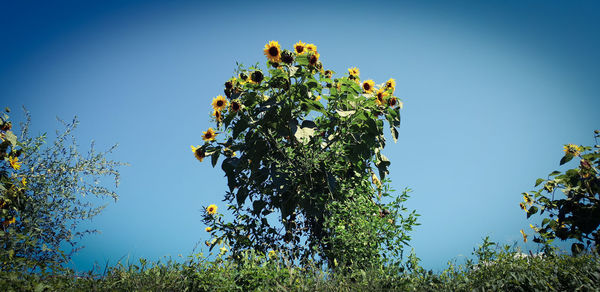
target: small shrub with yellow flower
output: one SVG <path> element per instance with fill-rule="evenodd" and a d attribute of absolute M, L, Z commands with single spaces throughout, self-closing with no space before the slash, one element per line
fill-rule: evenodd
<path fill-rule="evenodd" d="M 587 249 L 592 248 L 596 253 L 600 253 L 600 146 L 598 142 L 600 130 L 594 131 L 595 147 L 570 144 L 564 145 L 563 150 L 564 154 L 559 163 L 561 166 L 575 159 L 579 162 L 577 167 L 564 171 L 554 171 L 548 175 L 548 179 L 538 178 L 534 185 L 541 188 L 530 193 L 523 193 L 523 201 L 519 205 L 526 213 L 527 219 L 536 214 L 542 215 L 546 213 L 547 217 L 542 218 L 540 226 L 530 225 L 536 235 L 532 241 L 544 244 L 546 250 L 552 250 L 550 244 L 557 238 L 561 240 L 572 240 L 577 241 L 571 245 L 571 249 L 574 254 L 578 254 Z M 525 242 L 527 239 L 526 234 L 521 230 Z"/>

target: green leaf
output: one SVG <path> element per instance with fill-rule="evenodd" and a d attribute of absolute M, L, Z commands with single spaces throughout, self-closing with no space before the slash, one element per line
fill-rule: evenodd
<path fill-rule="evenodd" d="M 560 165 L 562 165 L 568 162 L 574 158 L 575 157 L 571 154 L 567 153 L 568 154 L 564 154 L 566 155 L 562 157 L 560 161 Z"/>
<path fill-rule="evenodd" d="M 342 117 L 346 117 L 350 116 L 356 112 L 355 110 L 346 111 L 336 110 L 337 113 Z"/>
<path fill-rule="evenodd" d="M 528 218 L 532 215 L 537 213 L 538 209 L 536 206 L 531 206 L 528 211 L 527 214 L 527 218 Z"/>
<path fill-rule="evenodd" d="M 305 127 L 296 127 L 295 132 L 294 130 L 294 135 L 298 141 L 299 141 L 303 144 L 308 144 L 306 143 L 310 142 L 310 138 L 314 136 L 315 132 L 315 128 Z"/>
<path fill-rule="evenodd" d="M 254 209 L 254 213 L 256 214 L 260 214 L 262 210 L 267 204 L 268 203 L 262 200 L 258 200 L 253 202 L 252 203 L 252 208 Z"/>
<path fill-rule="evenodd" d="M 540 178 L 539 177 L 536 181 L 535 186 L 536 187 L 541 184 L 541 183 L 545 181 L 544 179 Z"/>
<path fill-rule="evenodd" d="M 220 150 L 216 150 L 218 151 L 213 152 L 211 156 L 211 161 L 213 168 L 215 167 L 218 161 L 218 159 L 220 155 Z"/>
<path fill-rule="evenodd" d="M 234 126 L 233 128 L 232 135 L 233 139 L 236 139 L 241 132 L 245 131 L 248 127 L 248 123 L 249 121 L 247 117 L 245 116 L 241 117 Z"/>
<path fill-rule="evenodd" d="M 304 66 L 308 66 L 309 65 L 309 61 L 306 54 L 305 55 L 301 55 L 296 57 L 296 62 L 300 65 Z"/>
<path fill-rule="evenodd" d="M 10 142 L 12 145 L 16 145 L 17 143 L 17 138 L 13 133 L 12 131 L 6 131 L 4 135 L 5 136 L 5 140 Z"/>
<path fill-rule="evenodd" d="M 391 127 L 390 125 L 390 130 L 394 141 L 396 144 L 398 137 L 399 134 L 397 129 L 392 125 Z"/>
<path fill-rule="evenodd" d="M 242 207 L 245 201 L 248 196 L 248 190 L 245 188 L 243 187 L 239 189 L 238 190 L 236 194 L 236 199 L 239 207 Z"/>

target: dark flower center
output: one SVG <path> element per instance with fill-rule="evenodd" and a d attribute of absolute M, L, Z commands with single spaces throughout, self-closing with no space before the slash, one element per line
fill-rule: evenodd
<path fill-rule="evenodd" d="M 201 158 L 204 158 L 205 156 L 205 152 L 203 151 L 199 148 L 197 149 L 196 150 L 196 155 Z"/>
<path fill-rule="evenodd" d="M 299 45 L 295 47 L 297 53 L 302 53 L 304 51 L 304 47 Z"/>
<path fill-rule="evenodd" d="M 370 89 L 371 88 L 369 83 L 365 83 L 364 82 L 363 87 L 365 91 L 369 91 Z"/>
<path fill-rule="evenodd" d="M 318 59 L 317 59 L 316 55 L 312 55 L 310 58 L 309 62 L 311 65 L 315 65 L 316 64 Z"/>
<path fill-rule="evenodd" d="M 232 110 L 234 111 L 238 111 L 240 107 L 240 105 L 236 102 L 232 102 Z"/>
<path fill-rule="evenodd" d="M 253 82 L 259 83 L 263 80 L 263 76 L 262 72 L 258 71 L 254 71 L 251 75 L 251 78 Z"/>
<path fill-rule="evenodd" d="M 218 100 L 216 104 L 217 106 L 218 107 L 224 106 L 223 105 L 223 101 L 222 100 Z"/>
<path fill-rule="evenodd" d="M 395 98 L 391 98 L 389 102 L 390 106 L 394 107 L 396 104 L 396 100 Z"/>
<path fill-rule="evenodd" d="M 233 85 L 231 81 L 227 81 L 225 84 L 226 89 L 232 89 Z"/>
<path fill-rule="evenodd" d="M 213 135 L 209 132 L 208 131 L 205 135 L 206 140 L 207 139 L 210 139 L 212 136 Z"/>
<path fill-rule="evenodd" d="M 277 47 L 270 47 L 269 50 L 269 54 L 274 57 L 279 55 L 279 51 Z"/>

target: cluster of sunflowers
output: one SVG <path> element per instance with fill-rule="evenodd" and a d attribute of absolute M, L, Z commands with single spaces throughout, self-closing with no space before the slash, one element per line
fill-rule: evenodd
<path fill-rule="evenodd" d="M 225 115 L 229 113 L 235 115 L 243 110 L 243 104 L 239 99 L 244 90 L 250 88 L 257 88 L 265 78 L 261 70 L 258 69 L 250 72 L 243 72 L 225 82 L 224 96 L 220 95 L 212 99 L 212 118 L 216 123 L 218 128 L 223 122 Z M 268 65 L 273 68 L 283 70 L 282 65 L 286 65 L 290 66 L 300 57 L 304 57 L 308 66 L 313 72 L 319 72 L 322 77 L 329 79 L 333 77 L 334 72 L 330 70 L 324 70 L 316 45 L 299 41 L 293 45 L 293 51 L 282 49 L 277 41 L 270 41 L 265 46 L 263 51 L 268 61 Z M 403 104 L 397 97 L 393 96 L 396 87 L 396 83 L 394 79 L 390 79 L 377 89 L 374 80 L 368 80 L 361 82 L 360 77 L 360 70 L 355 67 L 348 69 L 348 78 L 361 86 L 362 92 L 367 96 L 374 98 L 376 104 L 381 108 L 388 106 L 393 108 L 397 107 L 402 108 Z M 204 158 L 211 154 L 206 152 L 206 147 L 192 145 L 191 149 L 196 159 L 202 162 Z M 211 127 L 202 132 L 202 139 L 207 143 L 215 141 L 216 137 L 219 133 Z M 341 85 L 340 81 L 326 86 L 330 88 L 334 86 L 340 91 Z M 234 152 L 227 148 L 223 150 L 228 157 L 235 156 Z M 321 95 L 314 96 L 315 101 L 321 100 Z"/>
<path fill-rule="evenodd" d="M 2 165 L 3 170 L 0 183 L 4 190 L 1 194 L 0 201 L 0 224 L 4 230 L 10 225 L 16 223 L 15 211 L 16 213 L 17 208 L 14 204 L 14 202 L 24 190 L 27 183 L 26 177 L 19 177 L 16 173 L 21 167 L 22 163 L 17 157 L 21 155 L 21 150 L 14 149 L 17 145 L 16 136 L 11 132 L 12 124 L 8 119 L 8 115 L 4 115 L 0 127 L 0 151 L 0 160 L 4 161 L 7 165 Z M 10 171 L 13 173 L 9 175 Z"/>

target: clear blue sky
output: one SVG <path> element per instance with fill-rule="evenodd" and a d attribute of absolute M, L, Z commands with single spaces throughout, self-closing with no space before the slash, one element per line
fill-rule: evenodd
<path fill-rule="evenodd" d="M 232 76 L 236 61 L 248 64 L 265 61 L 262 49 L 267 41 L 275 40 L 288 49 L 298 40 L 317 44 L 324 66 L 340 73 L 357 65 L 363 78 L 381 82 L 394 77 L 397 82 L 396 92 L 404 100 L 399 142 L 389 144 L 385 152 L 392 162 L 390 176 L 395 190 L 411 187 L 414 191 L 407 205 L 422 215 L 411 243 L 426 268 L 441 269 L 449 260 L 468 255 L 486 234 L 494 241 L 509 244 L 521 241 L 520 229 L 531 230 L 519 206 L 521 192 L 532 190 L 535 180 L 558 168 L 563 143 L 593 144 L 592 131 L 600 126 L 600 79 L 600 11 L 594 2 L 514 1 L 474 1 L 354 2 L 300 1 L 292 2 L 230 1 L 215 3 L 192 1 L 97 1 L 4 1 L 0 1 L 0 104 L 15 109 L 14 118 L 19 119 L 21 104 L 31 111 L 34 132 L 54 132 L 59 126 L 54 117 L 69 119 L 77 114 L 82 122 L 77 133 L 83 151 L 94 138 L 101 149 L 118 142 L 120 146 L 112 158 L 132 164 L 122 170 L 122 183 L 117 191 L 121 199 L 88 224 L 103 231 L 84 240 L 85 248 L 73 260 L 78 269 L 88 269 L 94 262 L 114 264 L 122 256 L 151 258 L 189 254 L 196 242 L 209 239 L 200 220 L 202 207 L 215 202 L 224 210 L 223 196 L 227 186 L 221 170 L 195 160 L 188 146 L 201 144 L 201 132 L 210 126 L 209 113 L 211 99 L 222 92 L 224 81 Z"/>

